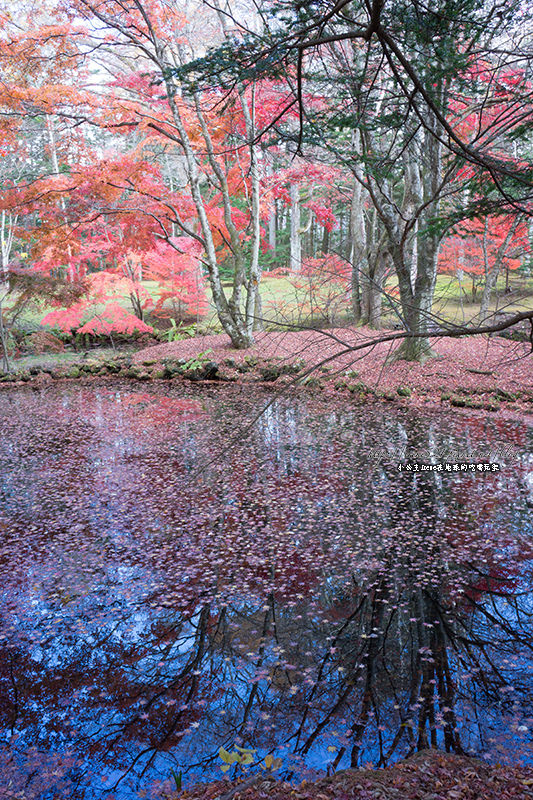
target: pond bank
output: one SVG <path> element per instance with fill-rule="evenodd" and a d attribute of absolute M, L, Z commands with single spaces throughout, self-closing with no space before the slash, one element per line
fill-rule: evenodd
<path fill-rule="evenodd" d="M 206 785 L 200 785 L 178 795 L 183 800 L 234 800 L 261 800 L 267 797 L 273 800 L 284 800 L 289 797 L 299 800 L 525 800 L 533 797 L 533 769 L 496 765 L 487 765 L 477 759 L 431 750 L 427 750 L 386 769 L 343 770 L 330 777 L 313 782 L 293 786 L 264 775 L 248 779 L 241 784 L 221 781 Z M 168 793 L 165 798 L 177 798 L 178 794 Z"/>
<path fill-rule="evenodd" d="M 469 337 L 451 340 L 436 340 L 431 344 L 439 356 L 423 364 L 408 362 L 386 363 L 391 352 L 390 343 L 367 346 L 375 337 L 376 331 L 360 328 L 320 331 L 258 333 L 256 346 L 244 351 L 233 350 L 226 335 L 199 337 L 144 348 L 136 353 L 120 354 L 110 358 L 82 357 L 77 363 L 35 366 L 5 376 L 0 373 L 0 388 L 25 383 L 41 386 L 58 379 L 92 380 L 97 377 L 116 377 L 145 381 L 189 380 L 193 381 L 265 385 L 288 388 L 305 386 L 329 393 L 350 396 L 357 402 L 383 401 L 407 404 L 413 407 L 441 404 L 495 412 L 502 407 L 522 413 L 533 412 L 533 375 L 529 345 L 499 338 L 485 339 Z"/>
<path fill-rule="evenodd" d="M 256 333 L 256 345 L 244 351 L 233 350 L 226 335 L 201 337 L 150 347 L 140 351 L 133 356 L 134 362 L 141 363 L 147 359 L 183 358 L 190 359 L 204 353 L 212 360 L 219 362 L 229 359 L 240 365 L 255 360 L 275 359 L 282 364 L 291 364 L 303 360 L 308 370 L 314 369 L 313 375 L 335 379 L 347 372 L 354 373 L 374 391 L 389 391 L 401 386 L 433 394 L 462 388 L 474 392 L 502 390 L 507 393 L 514 393 L 520 390 L 533 393 L 533 373 L 529 356 L 531 349 L 529 345 L 500 338 L 465 337 L 457 339 L 435 339 L 430 343 L 439 357 L 422 364 L 402 361 L 387 363 L 393 351 L 394 342 L 373 343 L 384 331 L 377 332 L 367 328 L 338 328 L 340 329 Z"/>

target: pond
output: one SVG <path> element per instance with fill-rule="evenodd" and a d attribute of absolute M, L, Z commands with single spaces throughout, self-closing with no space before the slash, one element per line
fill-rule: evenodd
<path fill-rule="evenodd" d="M 183 786 L 223 776 L 219 749 L 253 748 L 254 770 L 268 754 L 280 759 L 279 774 L 291 780 L 313 777 L 352 765 L 385 765 L 427 746 L 477 755 L 492 761 L 532 762 L 533 731 L 532 584 L 533 427 L 524 422 L 470 413 L 415 412 L 391 406 L 357 406 L 307 394 L 285 398 L 237 387 L 206 389 L 110 383 L 13 390 L 0 394 L 0 726 L 0 771 L 9 797 L 51 799 L 157 797 L 182 776 Z"/>

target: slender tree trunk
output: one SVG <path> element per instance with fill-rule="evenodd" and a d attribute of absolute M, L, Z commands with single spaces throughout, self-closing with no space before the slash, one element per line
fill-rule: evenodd
<path fill-rule="evenodd" d="M 2 368 L 7 374 L 10 370 L 10 365 L 8 352 L 7 333 L 4 323 L 3 314 L 3 304 L 8 294 L 9 289 L 7 277 L 0 275 L 0 344 L 2 359 Z"/>
<path fill-rule="evenodd" d="M 491 266 L 489 261 L 487 241 L 488 231 L 488 220 L 485 218 L 482 243 L 484 275 L 484 284 L 480 307 L 480 321 L 483 322 L 487 317 L 491 293 L 496 283 L 500 267 L 496 262 Z"/>
<path fill-rule="evenodd" d="M 321 251 L 323 255 L 327 255 L 329 251 L 330 233 L 328 229 L 324 227 L 321 247 Z"/>
<path fill-rule="evenodd" d="M 258 146 L 255 140 L 256 133 L 255 128 L 255 84 L 252 88 L 250 108 L 242 83 L 238 82 L 237 89 L 244 120 L 250 163 L 249 173 L 252 193 L 250 210 L 252 226 L 251 253 L 248 278 L 246 284 L 245 321 L 246 339 L 253 344 L 253 331 L 263 329 L 262 317 L 256 313 L 261 307 L 261 302 L 259 296 L 259 286 L 261 275 L 259 256 L 261 237 L 260 212 L 260 181 L 258 159 Z M 220 8 L 215 0 L 215 4 L 221 28 L 226 38 L 229 37 L 227 18 Z M 229 200 L 229 192 L 227 188 L 227 182 L 224 175 L 222 185 L 227 194 L 224 198 L 225 208 Z M 242 260 L 242 246 L 237 234 L 237 241 L 234 245 L 234 250 L 238 252 Z M 229 235 L 234 239 L 232 230 Z M 233 226 L 230 212 L 229 219 Z"/>
<path fill-rule="evenodd" d="M 59 165 L 54 124 L 52 118 L 47 113 L 46 118 L 46 123 L 48 134 L 52 164 L 53 174 L 59 177 Z M 67 242 L 66 250 L 67 256 L 67 279 L 72 282 L 76 279 L 75 268 L 73 262 L 71 245 Z M 62 194 L 59 201 L 63 217 L 66 232 L 68 232 L 68 219 L 65 200 Z"/>
<path fill-rule="evenodd" d="M 368 263 L 366 257 L 366 234 L 363 207 L 363 189 L 359 180 L 355 180 L 353 188 L 349 222 L 350 230 L 350 241 L 351 245 L 349 259 L 352 268 L 351 275 L 351 299 L 352 311 L 355 322 L 359 322 L 362 316 L 361 293 L 361 278 L 368 270 Z M 356 146 L 361 136 L 357 130 Z"/>
<path fill-rule="evenodd" d="M 381 245 L 375 255 L 374 263 L 370 278 L 368 289 L 367 318 L 367 322 L 368 326 L 378 330 L 381 326 L 382 303 L 383 297 L 383 284 L 386 271 L 387 261 L 386 255 Z"/>
<path fill-rule="evenodd" d="M 8 270 L 11 253 L 14 241 L 14 233 L 18 218 L 18 215 L 14 215 L 3 209 L 0 218 L 0 243 L 1 253 L 0 276 L 0 282 L 8 279 Z"/>
<path fill-rule="evenodd" d="M 12 248 L 14 240 L 14 234 L 18 216 L 12 214 L 6 210 L 2 210 L 0 220 L 0 252 L 1 256 L 0 267 L 0 350 L 2 358 L 2 369 L 6 372 L 10 372 L 10 365 L 8 352 L 7 333 L 4 321 L 3 312 L 4 303 L 9 293 L 9 266 Z"/>
<path fill-rule="evenodd" d="M 495 254 L 492 265 L 490 262 L 487 243 L 488 231 L 488 223 L 486 219 L 483 238 L 484 278 L 484 283 L 480 309 L 480 321 L 483 322 L 489 317 L 489 307 L 491 294 L 495 286 L 508 248 L 519 224 L 522 218 L 518 215 L 513 222 L 504 240 Z"/>
<path fill-rule="evenodd" d="M 290 219 L 290 271 L 296 273 L 300 271 L 302 263 L 301 241 L 300 226 L 301 220 L 300 209 L 299 186 L 297 183 L 292 183 L 290 187 L 291 208 Z"/>
<path fill-rule="evenodd" d="M 249 171 L 252 191 L 251 206 L 252 229 L 251 256 L 249 270 L 245 311 L 246 334 L 253 342 L 253 331 L 263 330 L 263 323 L 261 309 L 261 299 L 259 293 L 259 287 L 261 276 L 261 268 L 259 262 L 260 243 L 261 239 L 260 212 L 260 181 L 257 157 L 257 146 L 255 142 L 255 86 L 252 90 L 252 106 L 250 110 L 243 88 L 239 87 L 239 93 L 245 124 L 250 156 L 250 167 Z"/>
<path fill-rule="evenodd" d="M 437 269 L 437 261 L 439 245 L 439 237 L 428 235 L 419 239 L 417 276 L 411 301 L 409 307 L 404 311 L 409 331 L 416 334 L 424 334 L 430 326 Z M 420 335 L 404 340 L 398 351 L 398 356 L 406 360 L 423 361 L 436 355 L 430 345 L 428 336 Z"/>
<path fill-rule="evenodd" d="M 253 345 L 253 337 L 244 324 L 240 307 L 240 287 L 244 279 L 241 262 L 237 264 L 232 298 L 228 302 L 222 286 L 214 241 L 201 190 L 201 175 L 194 150 L 176 101 L 177 89 L 173 82 L 162 48 L 157 45 L 157 62 L 162 73 L 165 77 L 164 81 L 171 114 L 184 152 L 187 175 L 193 201 L 197 212 L 205 253 L 205 261 L 214 304 L 220 321 L 225 332 L 230 336 L 233 346 L 238 349 L 244 349 Z M 224 174 L 214 155 L 209 134 L 200 110 L 198 117 L 212 166 L 218 179 L 222 181 L 221 186 L 224 205 L 225 220 L 232 239 L 234 232 L 231 214 L 228 210 L 228 201 L 227 181 L 224 188 Z M 200 106 L 196 97 L 197 112 Z"/>
<path fill-rule="evenodd" d="M 274 250 L 276 249 L 277 239 L 277 230 L 276 226 L 277 220 L 277 212 L 276 201 L 274 200 L 270 209 L 268 224 L 268 232 L 269 246 Z"/>

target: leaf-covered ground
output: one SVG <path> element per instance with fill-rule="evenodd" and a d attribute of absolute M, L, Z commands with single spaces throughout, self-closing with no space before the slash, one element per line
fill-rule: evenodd
<path fill-rule="evenodd" d="M 531 346 L 497 337 L 470 337 L 434 340 L 431 344 L 439 357 L 422 364 L 402 361 L 386 363 L 398 342 L 381 343 L 370 347 L 362 347 L 382 333 L 365 328 L 349 329 L 344 328 L 318 331 L 264 332 L 256 336 L 257 343 L 254 347 L 244 351 L 233 350 L 226 335 L 208 336 L 159 345 L 139 351 L 133 359 L 141 364 L 145 359 L 185 358 L 189 359 L 203 352 L 218 363 L 230 358 L 237 363 L 243 362 L 246 357 L 275 358 L 287 361 L 304 360 L 307 368 L 317 365 L 319 374 L 324 377 L 318 366 L 328 367 L 333 376 L 348 370 L 356 370 L 359 379 L 373 388 L 385 391 L 402 386 L 417 390 L 427 396 L 465 389 L 477 392 L 499 390 L 504 392 L 533 391 L 533 371 L 531 367 Z M 348 352 L 347 348 L 362 348 Z"/>
<path fill-rule="evenodd" d="M 533 797 L 533 769 L 487 765 L 476 759 L 429 750 L 418 754 L 389 768 L 378 770 L 366 769 L 341 771 L 330 777 L 311 783 L 304 782 L 294 786 L 266 775 L 253 776 L 240 783 L 222 781 L 196 787 L 179 795 L 184 800 L 262 800 L 267 797 L 271 800 L 372 800 L 525 800 Z M 168 794 L 169 798 L 179 796 Z"/>

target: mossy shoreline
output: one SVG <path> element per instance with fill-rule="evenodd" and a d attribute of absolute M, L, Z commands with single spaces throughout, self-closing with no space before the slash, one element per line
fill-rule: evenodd
<path fill-rule="evenodd" d="M 37 389 L 57 382 L 63 382 L 123 379 L 138 382 L 197 382 L 213 384 L 237 383 L 242 384 L 263 384 L 281 388 L 306 388 L 348 397 L 357 402 L 392 402 L 404 405 L 431 401 L 457 408 L 477 409 L 492 412 L 508 407 L 533 412 L 533 393 L 526 390 L 511 392 L 496 387 L 492 390 L 458 386 L 449 391 L 443 386 L 440 392 L 432 392 L 423 387 L 413 388 L 400 384 L 394 389 L 383 390 L 371 386 L 359 379 L 359 374 L 352 370 L 340 374 L 326 369 L 313 370 L 300 358 L 291 362 L 286 359 L 247 357 L 239 362 L 230 357 L 218 362 L 210 359 L 208 355 L 189 358 L 167 358 L 162 360 L 133 358 L 132 354 L 119 354 L 111 358 L 99 359 L 91 358 L 65 364 L 44 364 L 22 369 L 15 369 L 9 373 L 0 372 L 0 391 L 27 385 Z"/>

